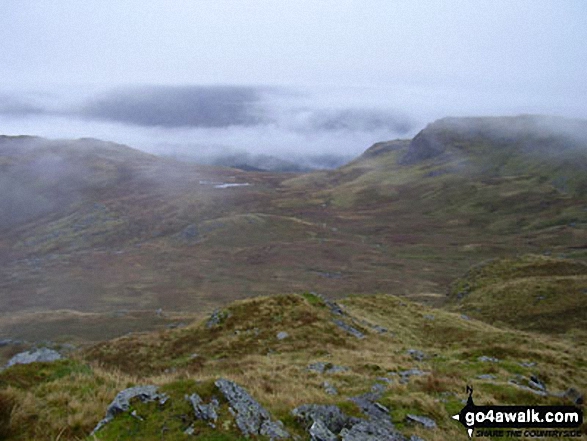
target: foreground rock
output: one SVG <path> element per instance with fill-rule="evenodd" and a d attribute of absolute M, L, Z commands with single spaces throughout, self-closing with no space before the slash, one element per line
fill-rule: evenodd
<path fill-rule="evenodd" d="M 309 431 L 312 441 L 332 441 L 336 440 L 349 441 L 406 441 L 405 437 L 395 429 L 391 420 L 388 408 L 374 401 L 380 397 L 380 393 L 368 393 L 351 399 L 369 419 L 364 419 L 348 416 L 335 405 L 322 405 L 310 404 L 300 406 L 292 411 L 292 415 L 307 426 L 311 424 Z"/>
<path fill-rule="evenodd" d="M 29 364 L 35 362 L 51 362 L 59 360 L 63 358 L 61 354 L 54 350 L 46 348 L 42 348 L 33 350 L 20 353 L 12 357 L 7 363 L 6 368 L 17 364 Z"/>
<path fill-rule="evenodd" d="M 148 402 L 159 401 L 160 404 L 165 404 L 168 398 L 166 394 L 161 394 L 157 393 L 158 387 L 151 385 L 139 386 L 126 389 L 118 393 L 118 394 L 109 406 L 108 406 L 105 418 L 100 421 L 94 429 L 91 434 L 92 435 L 114 419 L 115 416 L 129 410 L 131 400 L 136 398 L 145 403 Z"/>
<path fill-rule="evenodd" d="M 185 397 L 192 405 L 196 418 L 200 420 L 208 421 L 211 427 L 215 428 L 215 422 L 217 421 L 218 417 L 219 402 L 215 399 L 211 400 L 210 404 L 204 404 L 203 401 L 199 395 L 195 393 L 191 395 Z"/>
<path fill-rule="evenodd" d="M 262 435 L 268 437 L 272 440 L 290 438 L 289 434 L 283 427 L 283 423 L 272 421 L 269 412 L 265 409 L 242 388 L 233 382 L 224 379 L 220 379 L 215 382 L 216 386 L 228 401 L 235 416 L 237 426 L 246 437 Z"/>

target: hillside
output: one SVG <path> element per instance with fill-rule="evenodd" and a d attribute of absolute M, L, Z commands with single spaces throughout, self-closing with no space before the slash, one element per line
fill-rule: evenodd
<path fill-rule="evenodd" d="M 508 325 L 519 329 L 535 331 L 550 334 L 567 334 L 584 338 L 587 327 L 587 263 L 583 262 L 544 256 L 527 255 L 525 256 L 491 261 L 471 268 L 466 275 L 454 282 L 450 293 L 452 309 L 490 323 Z"/>
<path fill-rule="evenodd" d="M 586 386 L 585 342 L 578 344 L 544 335 L 502 329 L 452 313 L 419 305 L 394 296 L 353 296 L 336 305 L 310 293 L 256 298 L 230 304 L 210 317 L 180 329 L 128 336 L 93 346 L 70 355 L 70 359 L 41 364 L 16 365 L 0 373 L 0 434 L 10 440 L 45 439 L 155 440 L 163 439 L 243 440 L 236 403 L 223 394 L 221 377 L 245 389 L 275 422 L 282 421 L 282 431 L 307 440 L 311 422 L 300 417 L 313 408 L 304 405 L 331 406 L 323 422 L 347 441 L 363 427 L 377 427 L 380 433 L 393 433 L 396 438 L 372 438 L 405 440 L 414 435 L 429 441 L 467 439 L 466 431 L 450 417 L 462 409 L 466 385 L 474 386 L 476 402 L 502 404 L 570 404 Z M 132 399 L 127 410 L 116 414 L 95 433 L 96 438 L 87 436 L 94 429 L 119 391 L 132 386 L 159 386 L 156 402 L 144 403 Z M 429 418 L 427 427 L 407 415 Z M 200 397 L 191 402 L 194 392 Z M 252 436 L 261 440 L 269 436 Z"/>
<path fill-rule="evenodd" d="M 585 259 L 587 241 L 586 152 L 583 122 L 542 117 L 512 117 L 508 118 L 447 118 L 428 125 L 414 139 L 377 143 L 356 160 L 336 170 L 302 174 L 245 172 L 233 169 L 194 165 L 156 157 L 124 146 L 93 140 L 62 141 L 25 137 L 3 137 L 0 141 L 1 156 L 0 179 L 7 184 L 3 202 L 12 209 L 4 212 L 0 240 L 0 301 L 4 308 L 0 321 L 0 335 L 34 341 L 41 339 L 68 340 L 67 324 L 72 322 L 72 312 L 93 313 L 108 337 L 124 332 L 124 316 L 135 311 L 129 330 L 146 329 L 181 322 L 181 314 L 208 312 L 233 300 L 282 292 L 316 291 L 333 298 L 350 294 L 392 293 L 435 305 L 444 304 L 450 284 L 472 266 L 489 259 L 529 253 Z M 86 335 L 81 340 L 101 340 L 99 332 Z M 161 307 L 167 315 L 167 323 L 154 313 Z M 37 328 L 22 325 L 33 320 Z"/>

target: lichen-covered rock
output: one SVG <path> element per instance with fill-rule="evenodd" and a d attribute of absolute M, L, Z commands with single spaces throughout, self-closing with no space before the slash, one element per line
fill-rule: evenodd
<path fill-rule="evenodd" d="M 365 335 L 360 331 L 352 326 L 346 323 L 342 320 L 333 320 L 334 323 L 340 328 L 349 334 L 359 339 L 364 339 Z"/>
<path fill-rule="evenodd" d="M 92 432 L 92 434 L 96 433 L 100 429 L 113 420 L 116 415 L 129 410 L 131 400 L 136 398 L 143 402 L 159 401 L 160 404 L 164 404 L 168 400 L 168 396 L 157 392 L 157 386 L 149 385 L 144 386 L 138 386 L 129 388 L 119 392 L 115 398 L 108 407 L 105 418 L 99 422 Z"/>
<path fill-rule="evenodd" d="M 316 420 L 309 429 L 309 433 L 311 437 L 311 441 L 338 441 L 338 437 L 328 429 L 328 427 L 320 420 Z"/>
<path fill-rule="evenodd" d="M 220 325 L 224 321 L 231 316 L 230 312 L 217 309 L 213 311 L 213 312 L 206 323 L 206 328 L 209 329 L 213 328 Z"/>
<path fill-rule="evenodd" d="M 423 361 L 428 356 L 424 352 L 417 349 L 408 349 L 407 352 L 414 360 L 419 361 Z"/>
<path fill-rule="evenodd" d="M 323 384 L 323 387 L 326 393 L 330 395 L 337 395 L 338 393 L 337 389 L 330 383 L 327 381 L 326 380 Z"/>
<path fill-rule="evenodd" d="M 46 348 L 42 348 L 33 350 L 17 354 L 10 359 L 5 367 L 9 367 L 18 364 L 29 364 L 35 362 L 51 362 L 59 360 L 63 358 L 61 354 L 54 350 Z"/>
<path fill-rule="evenodd" d="M 269 437 L 272 440 L 289 438 L 289 434 L 283 427 L 281 422 L 276 422 L 272 421 L 269 413 L 254 399 L 249 395 L 247 391 L 235 383 L 225 379 L 220 379 L 215 382 L 216 386 L 228 401 L 235 416 L 236 423 L 241 432 L 246 436 L 256 436 L 261 435 Z"/>
<path fill-rule="evenodd" d="M 323 373 L 330 374 L 344 372 L 348 371 L 350 369 L 347 367 L 335 365 L 331 363 L 321 362 L 315 362 L 308 365 L 307 369 L 310 370 L 315 371 L 322 374 Z"/>
<path fill-rule="evenodd" d="M 332 433 L 339 434 L 344 427 L 349 428 L 361 421 L 360 419 L 348 416 L 341 411 L 337 406 L 333 405 L 305 404 L 296 408 L 291 412 L 293 416 L 304 423 L 309 426 L 317 421 L 321 421 Z"/>
<path fill-rule="evenodd" d="M 202 420 L 210 422 L 216 422 L 218 418 L 218 414 L 219 402 L 215 399 L 211 400 L 210 404 L 204 404 L 203 401 L 199 395 L 195 393 L 191 395 L 184 398 L 192 404 L 196 418 Z"/>

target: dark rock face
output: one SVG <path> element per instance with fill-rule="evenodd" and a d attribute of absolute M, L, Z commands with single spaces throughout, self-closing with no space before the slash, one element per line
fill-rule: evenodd
<path fill-rule="evenodd" d="M 92 432 L 92 435 L 114 419 L 115 416 L 121 413 L 129 410 L 131 400 L 135 398 L 145 402 L 159 401 L 160 404 L 164 404 L 168 399 L 167 395 L 158 393 L 157 390 L 158 390 L 157 386 L 149 385 L 145 386 L 138 386 L 126 389 L 118 393 L 116 397 L 108 407 L 105 418 L 99 422 Z"/>
<path fill-rule="evenodd" d="M 441 155 L 446 149 L 445 144 L 440 139 L 435 132 L 427 128 L 416 135 L 411 142 L 407 152 L 400 160 L 400 164 L 405 165 L 412 165 L 425 160 Z"/>
<path fill-rule="evenodd" d="M 5 367 L 9 367 L 18 364 L 29 364 L 35 362 L 52 362 L 63 358 L 61 354 L 56 351 L 46 348 L 42 348 L 31 351 L 23 352 L 16 355 L 11 358 Z"/>
<path fill-rule="evenodd" d="M 272 421 L 269 413 L 241 387 L 231 381 L 223 379 L 219 379 L 214 383 L 228 401 L 235 415 L 236 423 L 243 435 L 248 436 L 252 435 L 255 436 L 261 435 L 269 437 L 271 440 L 280 439 L 285 439 L 290 437 L 289 433 L 285 431 L 281 423 Z"/>

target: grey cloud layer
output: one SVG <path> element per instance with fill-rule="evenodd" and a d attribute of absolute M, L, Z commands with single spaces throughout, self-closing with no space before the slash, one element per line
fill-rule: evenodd
<path fill-rule="evenodd" d="M 209 87 L 191 86 L 174 86 L 162 87 L 153 86 L 112 91 L 100 97 L 91 100 L 80 109 L 81 116 L 143 126 L 176 127 L 225 127 L 234 125 L 249 126 L 264 122 L 266 118 L 258 107 L 259 91 L 253 88 L 213 86 Z"/>

